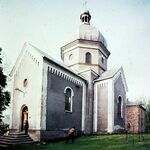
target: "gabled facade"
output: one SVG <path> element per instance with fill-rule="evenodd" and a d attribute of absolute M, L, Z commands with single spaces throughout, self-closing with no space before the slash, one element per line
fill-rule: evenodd
<path fill-rule="evenodd" d="M 69 69 L 64 65 L 59 62 L 55 61 L 49 56 L 30 44 L 26 43 L 11 73 L 12 78 L 13 82 L 12 97 L 12 107 L 11 126 L 10 124 L 11 131 L 15 131 L 20 132 L 24 130 L 24 123 L 27 119 L 29 123 L 29 133 L 32 138 L 36 141 L 44 140 L 48 140 L 47 137 L 51 138 L 60 137 L 65 136 L 65 130 L 71 126 L 75 125 L 80 131 L 85 129 L 85 112 L 86 88 L 86 80 Z M 71 92 L 69 99 L 71 102 L 69 108 L 66 105 L 67 94 L 67 90 L 70 90 Z"/>
<path fill-rule="evenodd" d="M 126 99 L 127 85 L 125 79 L 124 73 L 122 67 L 120 69 L 112 70 L 107 71 L 102 74 L 101 77 L 94 81 L 94 91 L 95 89 L 94 98 L 94 118 L 93 122 L 94 126 L 94 132 L 98 132 L 101 133 L 106 132 L 113 133 L 115 129 L 115 126 L 118 126 L 125 127 L 125 113 Z"/>

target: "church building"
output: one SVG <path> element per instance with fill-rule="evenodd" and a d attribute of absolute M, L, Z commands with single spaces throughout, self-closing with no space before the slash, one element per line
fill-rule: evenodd
<path fill-rule="evenodd" d="M 122 67 L 112 70 L 107 70 L 107 63 L 110 53 L 107 47 L 107 43 L 104 37 L 96 27 L 90 25 L 91 16 L 88 10 L 80 15 L 81 24 L 79 28 L 77 37 L 72 41 L 61 47 L 61 56 L 62 62 L 55 60 L 50 56 L 31 44 L 29 43 L 25 43 L 10 74 L 12 78 L 11 115 L 10 132 L 24 132 L 24 122 L 27 120 L 29 124 L 29 129 L 28 133 L 34 141 L 46 141 L 51 139 L 65 137 L 67 129 L 75 125 L 77 131 L 84 134 L 103 133 L 113 133 L 115 130 L 115 126 L 125 127 L 125 109 L 127 86 L 123 69 Z"/>

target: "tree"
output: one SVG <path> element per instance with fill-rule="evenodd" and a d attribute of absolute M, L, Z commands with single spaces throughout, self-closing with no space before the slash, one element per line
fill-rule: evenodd
<path fill-rule="evenodd" d="M 0 47 L 0 122 L 2 122 L 3 114 L 2 115 L 3 111 L 7 108 L 8 105 L 9 107 L 10 99 L 10 94 L 7 90 L 6 92 L 5 90 L 7 83 L 7 77 L 5 74 L 4 76 L 2 64 L 2 59 L 1 54 L 2 50 Z"/>
<path fill-rule="evenodd" d="M 145 104 L 146 112 L 145 118 L 146 126 L 146 132 L 150 132 L 150 99 L 146 105 Z"/>
<path fill-rule="evenodd" d="M 148 103 L 146 105 L 146 122 L 149 123 L 150 123 L 150 101 L 148 101 Z"/>

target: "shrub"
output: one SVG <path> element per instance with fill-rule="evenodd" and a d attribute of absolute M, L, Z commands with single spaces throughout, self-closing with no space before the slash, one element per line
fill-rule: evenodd
<path fill-rule="evenodd" d="M 0 135 L 2 135 L 8 131 L 9 127 L 9 125 L 2 122 L 0 124 Z"/>

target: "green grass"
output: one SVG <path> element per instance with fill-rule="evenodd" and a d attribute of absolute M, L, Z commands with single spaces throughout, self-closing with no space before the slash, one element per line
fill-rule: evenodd
<path fill-rule="evenodd" d="M 55 142 L 57 143 L 40 144 L 28 145 L 24 145 L 20 147 L 21 146 L 13 148 L 17 150 L 150 150 L 150 134 L 146 134 L 148 135 L 144 135 L 144 139 L 142 142 L 142 137 L 140 142 L 139 140 L 139 136 L 137 135 L 128 135 L 128 140 L 126 140 L 126 135 L 106 135 L 90 136 L 86 136 L 75 139 L 75 142 L 66 144 L 65 141 Z"/>

